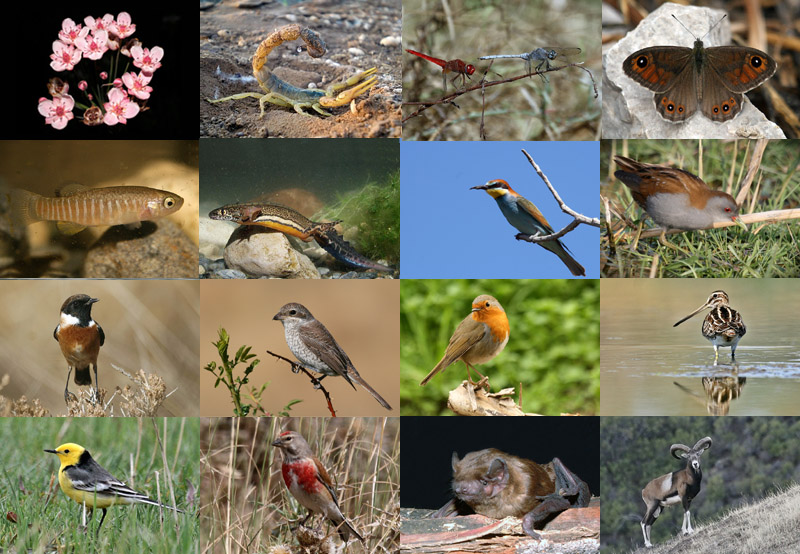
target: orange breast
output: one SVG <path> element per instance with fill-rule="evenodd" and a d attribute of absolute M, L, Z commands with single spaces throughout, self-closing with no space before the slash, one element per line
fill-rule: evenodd
<path fill-rule="evenodd" d="M 60 328 L 58 335 L 58 339 L 61 350 L 65 358 L 71 366 L 81 368 L 87 367 L 90 364 L 96 364 L 100 346 L 99 334 L 96 326 L 86 327 L 82 327 L 75 325 Z"/>

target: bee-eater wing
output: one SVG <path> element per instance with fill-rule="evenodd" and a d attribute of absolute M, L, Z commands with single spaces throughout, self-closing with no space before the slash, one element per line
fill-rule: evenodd
<path fill-rule="evenodd" d="M 546 232 L 543 234 L 551 234 L 554 232 L 549 223 L 537 207 L 530 201 L 523 197 L 518 197 L 517 201 L 524 211 L 531 215 L 543 228 Z"/>

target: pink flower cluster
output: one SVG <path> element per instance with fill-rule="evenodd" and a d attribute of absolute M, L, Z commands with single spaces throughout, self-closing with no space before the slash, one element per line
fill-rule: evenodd
<path fill-rule="evenodd" d="M 140 70 L 138 74 L 132 71 L 116 77 L 105 71 L 99 72 L 99 78 L 105 82 L 101 87 L 111 87 L 107 93 L 107 102 L 102 102 L 102 88 L 94 88 L 99 93 L 94 95 L 89 92 L 93 88 L 84 80 L 80 80 L 78 88 L 88 99 L 90 106 L 76 105 L 84 110 L 83 122 L 88 125 L 125 123 L 140 112 L 153 90 L 149 85 L 154 71 L 160 67 L 164 52 L 161 47 L 145 48 L 134 38 L 123 41 L 137 30 L 128 12 L 121 12 L 116 19 L 109 13 L 99 19 L 89 16 L 84 19 L 85 27 L 68 18 L 63 20 L 62 29 L 58 34 L 59 40 L 54 42 L 50 65 L 56 72 L 73 71 L 82 58 L 101 60 L 106 52 L 115 50 L 117 59 L 109 66 L 114 69 L 127 64 L 119 63 L 119 54 L 133 59 L 133 65 Z M 68 94 L 69 84 L 54 77 L 48 86 L 52 99 L 39 98 L 38 112 L 45 117 L 45 123 L 56 129 L 63 129 L 74 116 L 72 111 L 76 104 L 75 99 Z"/>

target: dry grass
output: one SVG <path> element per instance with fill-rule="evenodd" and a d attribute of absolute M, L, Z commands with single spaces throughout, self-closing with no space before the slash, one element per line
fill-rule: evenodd
<path fill-rule="evenodd" d="M 173 280 L 154 281 L 102 280 L 17 280 L 4 282 L 0 292 L 0 302 L 5 308 L 0 314 L 0 325 L 5 330 L 0 339 L 0 374 L 10 374 L 11 380 L 3 394 L 11 398 L 39 398 L 43 407 L 54 414 L 63 413 L 67 366 L 58 344 L 53 337 L 53 330 L 59 322 L 60 307 L 65 299 L 73 294 L 84 293 L 100 300 L 92 308 L 92 316 L 104 330 L 106 339 L 99 352 L 98 367 L 100 389 L 107 389 L 109 399 L 117 387 L 133 386 L 133 391 L 150 389 L 153 382 L 146 377 L 142 383 L 114 369 L 111 365 L 130 369 L 132 373 L 141 368 L 148 374 L 156 374 L 166 383 L 166 392 L 176 392 L 163 399 L 158 415 L 174 415 L 193 416 L 199 414 L 198 395 L 200 303 L 198 282 Z M 79 389 L 72 381 L 69 391 L 77 394 Z M 145 407 L 153 403 L 149 400 L 141 405 Z"/>
<path fill-rule="evenodd" d="M 67 414 L 56 414 L 57 416 L 84 417 L 154 417 L 168 396 L 164 380 L 157 375 L 144 373 L 141 369 L 133 375 L 119 367 L 111 365 L 118 371 L 127 377 L 132 383 L 116 389 L 109 399 L 107 390 L 101 387 L 96 400 L 94 390 L 89 388 L 76 390 L 67 405 Z M 51 413 L 42 406 L 38 398 L 30 400 L 24 395 L 14 402 L 0 395 L 0 417 L 52 417 Z M 5 375 L 0 381 L 0 391 L 11 382 L 9 376 Z"/>
<path fill-rule="evenodd" d="M 365 538 L 364 546 L 353 540 L 348 547 L 349 553 L 374 552 L 395 552 L 399 547 L 399 418 L 201 418 L 201 460 L 203 471 L 201 487 L 201 552 L 260 552 L 267 551 L 299 552 L 294 535 L 298 520 L 304 518 L 307 510 L 297 504 L 283 485 L 280 470 L 281 460 L 270 443 L 279 432 L 288 429 L 295 430 L 304 436 L 335 482 L 343 512 Z M 318 516 L 307 523 L 319 527 L 338 544 L 339 540 L 332 525 L 322 524 Z"/>
<path fill-rule="evenodd" d="M 695 526 L 695 533 L 687 537 L 678 536 L 662 544 L 654 544 L 653 548 L 647 549 L 643 547 L 633 551 L 640 554 L 706 553 L 715 554 L 722 552 L 729 554 L 788 554 L 800 551 L 800 536 L 797 531 L 797 523 L 800 519 L 800 485 L 796 485 L 735 509 L 718 520 L 707 525 Z"/>

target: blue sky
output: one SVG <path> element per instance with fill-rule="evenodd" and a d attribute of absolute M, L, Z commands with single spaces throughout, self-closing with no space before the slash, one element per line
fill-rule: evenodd
<path fill-rule="evenodd" d="M 518 231 L 507 222 L 494 200 L 484 191 L 468 189 L 494 179 L 505 179 L 512 188 L 537 206 L 556 232 L 573 219 L 561 211 L 554 198 L 520 150 L 524 149 L 531 155 L 568 206 L 579 213 L 592 217 L 599 217 L 599 142 L 401 142 L 401 278 L 568 278 L 573 276 L 559 258 L 537 245 L 514 239 Z M 599 228 L 581 225 L 561 239 L 586 272 L 587 278 L 599 278 Z"/>

